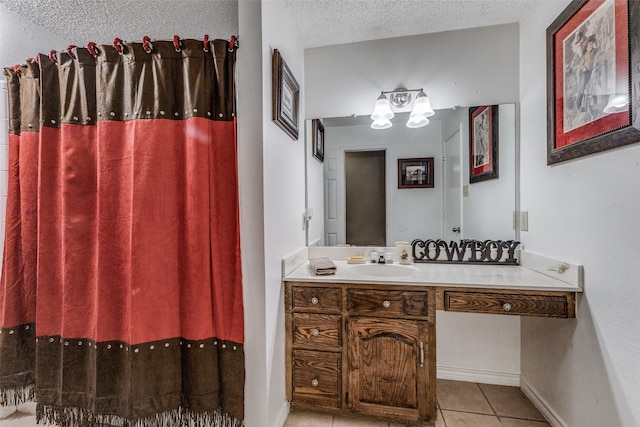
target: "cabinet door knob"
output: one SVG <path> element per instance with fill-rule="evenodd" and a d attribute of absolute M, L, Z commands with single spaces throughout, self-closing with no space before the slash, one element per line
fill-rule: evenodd
<path fill-rule="evenodd" d="M 503 306 L 503 310 L 507 312 L 509 312 L 512 308 L 511 304 L 509 303 L 504 303 Z"/>
<path fill-rule="evenodd" d="M 385 308 L 389 308 L 391 304 L 390 305 L 390 301 L 386 300 L 383 303 L 383 307 Z"/>
<path fill-rule="evenodd" d="M 319 331 L 318 329 L 314 329 L 312 332 L 313 336 L 318 336 L 320 332 Z"/>
<path fill-rule="evenodd" d="M 316 297 L 312 297 L 311 302 L 312 304 L 317 305 L 319 303 L 319 299 Z"/>
<path fill-rule="evenodd" d="M 311 383 L 311 384 L 313 387 L 317 387 L 319 384 L 319 383 L 318 379 L 313 379 Z"/>

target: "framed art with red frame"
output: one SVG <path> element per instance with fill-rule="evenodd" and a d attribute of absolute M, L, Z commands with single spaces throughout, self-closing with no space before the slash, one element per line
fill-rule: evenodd
<path fill-rule="evenodd" d="M 637 112 L 637 100 L 640 81 L 640 31 L 639 24 L 640 2 L 625 0 L 574 0 L 569 5 L 547 29 L 547 164 L 553 164 L 638 142 L 640 134 Z"/>
<path fill-rule="evenodd" d="M 499 161 L 498 140 L 499 133 L 498 122 L 498 105 L 490 105 L 486 106 L 472 107 L 469 110 L 469 158 L 470 162 L 469 171 L 469 182 L 474 183 L 498 178 Z"/>

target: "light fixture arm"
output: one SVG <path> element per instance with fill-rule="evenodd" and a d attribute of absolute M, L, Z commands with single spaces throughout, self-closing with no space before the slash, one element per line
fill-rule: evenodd
<path fill-rule="evenodd" d="M 381 91 L 381 94 L 385 95 L 390 94 L 396 93 L 415 92 L 419 92 L 423 91 L 423 88 L 416 89 L 396 88 L 395 90 L 389 91 Z"/>

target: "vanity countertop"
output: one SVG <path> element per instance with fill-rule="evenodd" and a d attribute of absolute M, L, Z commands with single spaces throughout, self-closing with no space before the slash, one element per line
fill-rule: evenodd
<path fill-rule="evenodd" d="M 290 281 L 328 283 L 338 283 L 395 284 L 455 287 L 478 287 L 491 289 L 583 292 L 579 286 L 550 276 L 526 267 L 510 265 L 483 265 L 461 264 L 415 263 L 407 266 L 398 264 L 378 265 L 380 269 L 389 268 L 409 268 L 411 273 L 407 275 L 391 275 L 382 277 L 378 276 L 357 274 L 350 269 L 366 265 L 373 267 L 377 264 L 350 264 L 343 260 L 333 260 L 337 267 L 337 274 L 320 276 L 313 274 L 308 260 L 284 276 L 283 281 Z"/>

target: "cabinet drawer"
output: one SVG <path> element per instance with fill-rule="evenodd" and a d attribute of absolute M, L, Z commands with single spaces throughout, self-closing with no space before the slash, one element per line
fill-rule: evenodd
<path fill-rule="evenodd" d="M 306 346 L 324 346 L 337 347 L 342 344 L 341 323 L 341 315 L 329 315 L 310 313 L 293 313 L 292 319 L 293 323 L 293 345 Z"/>
<path fill-rule="evenodd" d="M 292 403 L 317 407 L 332 408 L 336 409 L 340 407 L 341 391 L 341 354 L 328 352 L 300 350 L 294 350 L 292 365 Z"/>
<path fill-rule="evenodd" d="M 417 291 L 384 291 L 368 289 L 347 289 L 347 303 L 350 314 L 373 314 L 423 316 L 427 316 L 427 292 Z"/>
<path fill-rule="evenodd" d="M 451 291 L 444 291 L 444 307 L 445 311 L 522 315 L 549 317 L 569 317 L 568 298 L 563 295 L 517 294 Z"/>
<path fill-rule="evenodd" d="M 333 310 L 341 310 L 341 290 L 337 288 L 307 287 L 293 286 L 292 291 L 293 296 L 292 301 L 293 309 Z"/>

